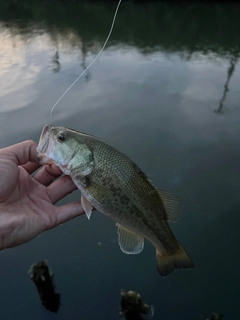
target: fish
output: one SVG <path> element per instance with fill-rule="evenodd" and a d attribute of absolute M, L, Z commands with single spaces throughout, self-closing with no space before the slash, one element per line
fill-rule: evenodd
<path fill-rule="evenodd" d="M 37 148 L 37 160 L 40 165 L 54 164 L 58 166 L 64 174 L 69 175 L 74 183 L 81 193 L 81 204 L 89 220 L 94 208 L 116 222 L 119 247 L 125 254 L 139 254 L 144 249 L 144 239 L 150 241 L 156 249 L 157 270 L 161 276 L 165 277 L 177 269 L 190 269 L 194 267 L 192 260 L 175 237 L 168 223 L 178 221 L 181 203 L 179 198 L 172 194 L 156 188 L 143 171 L 126 155 L 102 140 L 92 135 L 61 126 L 55 126 L 47 124 L 43 127 Z"/>

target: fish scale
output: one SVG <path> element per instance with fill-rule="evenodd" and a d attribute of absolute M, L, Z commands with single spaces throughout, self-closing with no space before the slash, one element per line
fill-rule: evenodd
<path fill-rule="evenodd" d="M 143 172 L 133 163 L 129 161 L 131 159 L 126 159 L 124 155 L 114 152 L 116 150 L 112 150 L 107 146 L 100 146 L 97 144 L 96 148 L 93 144 L 93 151 L 97 156 L 94 157 L 96 163 L 96 167 L 102 168 L 104 174 L 101 178 L 103 184 L 106 177 L 110 177 L 112 183 L 118 179 L 120 183 L 124 186 L 130 194 L 134 194 L 136 200 L 144 209 L 146 213 L 152 209 L 161 213 L 160 208 L 162 205 L 162 203 L 157 190 L 153 187 L 147 179 Z M 102 161 L 103 157 L 107 160 Z M 156 214 L 157 218 L 160 216 Z M 92 175 L 94 176 L 95 170 Z M 145 195 L 148 194 L 148 197 Z"/>

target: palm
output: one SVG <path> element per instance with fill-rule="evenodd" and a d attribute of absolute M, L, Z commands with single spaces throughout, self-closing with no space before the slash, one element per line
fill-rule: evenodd
<path fill-rule="evenodd" d="M 47 188 L 43 185 L 38 182 L 28 174 L 26 170 L 22 168 L 15 168 L 20 171 L 19 180 L 12 181 L 9 190 L 14 186 L 16 188 L 12 194 L 9 194 L 8 205 L 8 210 L 7 214 L 12 216 L 17 223 L 17 227 L 14 232 L 18 233 L 21 231 L 22 235 L 16 234 L 17 238 L 19 242 L 25 242 L 25 234 L 27 233 L 28 237 L 32 238 L 41 232 L 52 227 L 56 221 L 56 211 L 47 193 Z"/>
<path fill-rule="evenodd" d="M 55 206 L 54 204 L 69 193 L 76 189 L 69 176 L 64 176 L 56 180 L 61 174 L 60 170 L 56 167 L 43 167 L 33 176 L 30 174 L 37 169 L 38 165 L 33 162 L 28 162 L 27 164 L 20 166 L 10 160 L 0 162 L 0 217 L 2 226 L 7 225 L 9 228 L 3 228 L 2 233 L 2 248 L 15 246 L 30 240 L 45 230 L 52 228 L 84 212 L 79 202 L 71 203 L 61 206 Z M 8 224 L 9 219 L 14 223 Z"/>

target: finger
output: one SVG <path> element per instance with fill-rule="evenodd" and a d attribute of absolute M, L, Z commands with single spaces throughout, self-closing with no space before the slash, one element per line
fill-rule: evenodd
<path fill-rule="evenodd" d="M 60 178 L 47 187 L 47 192 L 49 197 L 53 204 L 54 204 L 72 192 L 77 189 L 77 188 L 70 177 L 71 176 L 64 176 Z"/>
<path fill-rule="evenodd" d="M 75 202 L 74 202 L 57 207 L 56 208 L 56 214 L 57 218 L 56 222 L 56 226 L 68 221 L 80 215 L 84 215 L 84 211 L 81 205 L 81 202 L 79 201 Z"/>
<path fill-rule="evenodd" d="M 47 186 L 52 183 L 55 179 L 59 177 L 63 174 L 59 167 L 58 167 L 55 165 L 45 165 L 32 177 L 40 183 L 46 186 Z"/>
<path fill-rule="evenodd" d="M 35 162 L 37 144 L 33 141 L 32 140 L 28 140 L 23 142 L 7 147 L 0 150 L 1 159 L 4 159 L 12 161 L 16 164 L 18 165 L 22 165 L 26 164 L 30 161 Z"/>
<path fill-rule="evenodd" d="M 30 174 L 31 174 L 37 170 L 41 165 L 37 164 L 39 163 L 32 162 L 28 162 L 27 164 L 21 166 Z"/>

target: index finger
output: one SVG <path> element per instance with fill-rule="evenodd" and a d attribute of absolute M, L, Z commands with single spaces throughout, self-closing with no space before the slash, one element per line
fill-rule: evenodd
<path fill-rule="evenodd" d="M 34 141 L 30 140 L 27 140 L 20 143 L 1 149 L 0 150 L 0 155 L 1 159 L 5 159 L 13 162 L 17 165 L 23 165 L 29 162 L 29 161 L 34 162 L 35 162 L 36 154 L 37 154 L 36 149 L 37 145 Z"/>

